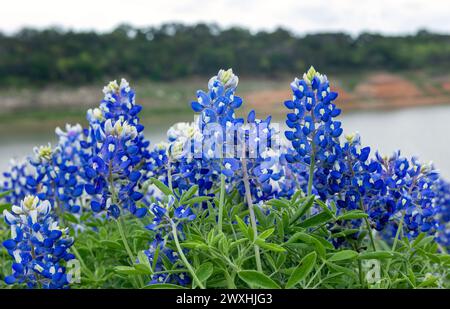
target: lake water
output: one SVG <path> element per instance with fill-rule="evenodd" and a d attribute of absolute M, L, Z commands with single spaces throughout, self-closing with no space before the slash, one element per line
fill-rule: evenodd
<path fill-rule="evenodd" d="M 408 156 L 415 155 L 423 162 L 433 161 L 444 177 L 450 180 L 450 105 L 441 106 L 417 108 L 389 111 L 347 113 L 341 117 L 345 133 L 359 132 L 362 138 L 362 144 L 371 146 L 373 150 L 377 149 L 383 154 L 390 154 L 397 149 L 401 149 L 403 154 Z M 51 131 L 46 134 L 31 133 L 16 135 L 12 133 L 7 136 L 3 133 L 0 137 L 0 171 L 6 170 L 10 157 L 22 157 L 31 153 L 33 146 L 56 141 Z M 164 139 L 165 131 L 171 124 L 167 124 L 151 130 L 147 130 L 146 135 L 154 143 Z"/>

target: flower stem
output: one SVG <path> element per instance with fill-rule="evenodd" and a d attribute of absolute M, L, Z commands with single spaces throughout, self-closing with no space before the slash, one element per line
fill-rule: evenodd
<path fill-rule="evenodd" d="M 196 275 L 194 270 L 193 268 L 185 256 L 179 243 L 176 226 L 173 221 L 171 221 L 172 231 L 173 236 L 177 249 L 178 253 L 186 267 L 189 271 L 193 279 L 196 283 L 201 289 L 205 289 L 204 285 L 201 282 Z"/>
<path fill-rule="evenodd" d="M 172 176 L 171 169 L 171 161 L 169 157 L 168 161 L 167 166 L 168 164 L 167 170 L 168 184 L 169 190 L 173 192 Z"/>
<path fill-rule="evenodd" d="M 94 276 L 90 269 L 88 268 L 80 254 L 74 245 L 73 246 L 72 244 L 71 249 L 78 260 L 79 260 L 81 265 L 88 274 L 90 277 L 94 277 Z"/>
<path fill-rule="evenodd" d="M 402 212 L 402 216 L 399 224 L 397 229 L 393 244 L 392 249 L 392 251 L 395 251 L 397 244 L 398 241 L 400 236 L 400 232 L 401 232 L 403 228 L 405 212 Z"/>
<path fill-rule="evenodd" d="M 256 219 L 253 207 L 252 199 L 251 194 L 249 182 L 249 178 L 247 170 L 247 164 L 245 156 L 245 146 L 244 149 L 244 155 L 242 159 L 243 181 L 245 189 L 245 193 L 249 210 L 250 219 L 255 239 L 257 238 L 257 230 Z M 262 273 L 262 267 L 260 253 L 258 244 L 254 244 L 255 257 L 256 261 L 257 270 Z"/>
<path fill-rule="evenodd" d="M 362 268 L 362 264 L 361 260 L 358 260 L 358 268 L 359 278 L 361 286 L 361 288 L 364 288 L 365 284 L 364 283 L 364 274 Z"/>
<path fill-rule="evenodd" d="M 223 213 L 224 202 L 225 198 L 225 175 L 221 174 L 220 194 L 220 195 L 218 219 L 218 227 L 220 232 L 222 232 Z"/>
<path fill-rule="evenodd" d="M 309 174 L 307 191 L 307 195 L 310 196 L 312 193 L 313 178 L 314 174 L 315 162 L 315 153 L 313 152 L 311 153 L 310 162 L 311 160 L 309 167 Z"/>
<path fill-rule="evenodd" d="M 131 261 L 131 264 L 129 265 L 133 265 L 135 258 L 130 248 L 124 231 L 122 222 L 121 218 L 120 218 L 116 220 L 116 221 L 120 235 L 122 239 L 124 245 L 128 255 Z M 141 277 L 142 276 L 138 276 L 139 283 L 140 287 L 144 287 L 144 283 Z"/>
<path fill-rule="evenodd" d="M 365 223 L 366 225 L 367 231 L 369 235 L 370 240 L 373 251 L 377 251 L 374 240 L 372 233 L 372 229 L 369 222 L 367 218 L 364 218 Z M 364 206 L 361 199 L 359 201 L 359 205 L 362 211 L 366 213 Z"/>

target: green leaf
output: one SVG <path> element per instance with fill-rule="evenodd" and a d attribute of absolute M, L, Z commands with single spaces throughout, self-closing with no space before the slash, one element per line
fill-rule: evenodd
<path fill-rule="evenodd" d="M 291 201 L 297 201 L 303 193 L 301 190 L 297 190 L 293 195 L 291 199 Z"/>
<path fill-rule="evenodd" d="M 1 192 L 0 194 L 0 198 L 2 198 L 8 195 L 12 192 L 12 190 L 8 190 L 8 191 Z"/>
<path fill-rule="evenodd" d="M 118 250 L 123 250 L 123 248 L 122 244 L 116 241 L 106 240 L 101 240 L 100 243 L 101 245 L 111 249 Z"/>
<path fill-rule="evenodd" d="M 134 264 L 134 267 L 137 275 L 138 274 L 149 275 L 153 273 L 151 269 L 148 265 L 142 264 Z"/>
<path fill-rule="evenodd" d="M 259 272 L 252 270 L 246 270 L 238 272 L 238 276 L 251 287 L 261 288 L 272 289 L 280 289 L 280 286 L 268 276 Z"/>
<path fill-rule="evenodd" d="M 63 217 L 66 221 L 77 224 L 79 223 L 78 218 L 77 218 L 71 213 L 65 212 L 67 213 L 64 213 Z"/>
<path fill-rule="evenodd" d="M 92 216 L 92 212 L 88 211 L 86 212 L 84 212 L 80 217 L 80 221 L 83 221 L 81 222 L 85 221 Z"/>
<path fill-rule="evenodd" d="M 9 210 L 11 210 L 12 204 L 8 203 L 3 203 L 5 204 L 0 204 L 0 213 L 1 213 L 5 210 L 11 211 Z"/>
<path fill-rule="evenodd" d="M 424 281 L 420 283 L 417 287 L 421 288 L 426 287 L 435 286 L 435 282 L 440 278 L 433 276 L 426 277 L 428 276 L 426 276 Z"/>
<path fill-rule="evenodd" d="M 335 217 L 334 213 L 329 209 L 328 205 L 324 203 L 324 202 L 319 199 L 316 199 L 316 202 L 325 212 L 330 213 L 328 214 L 332 217 Z"/>
<path fill-rule="evenodd" d="M 417 246 L 420 242 L 421 241 L 425 238 L 426 234 L 427 233 L 420 233 L 415 239 L 412 243 L 411 246 L 413 248 L 417 247 Z"/>
<path fill-rule="evenodd" d="M 286 208 L 290 207 L 290 204 L 288 202 L 277 199 L 273 199 L 269 201 L 268 200 L 267 205 L 272 206 L 278 208 Z"/>
<path fill-rule="evenodd" d="M 355 234 L 355 233 L 359 232 L 359 229 L 347 229 L 341 232 L 335 233 L 330 235 L 331 238 L 339 238 L 344 237 Z"/>
<path fill-rule="evenodd" d="M 247 230 L 247 234 L 250 241 L 253 242 L 255 239 L 255 234 L 253 230 L 252 226 L 248 226 Z"/>
<path fill-rule="evenodd" d="M 139 251 L 137 257 L 139 261 L 139 264 L 144 265 L 151 271 L 151 267 L 150 262 L 147 256 L 144 251 Z"/>
<path fill-rule="evenodd" d="M 189 199 L 193 196 L 195 195 L 198 190 L 198 185 L 193 185 L 195 186 L 190 187 L 188 191 L 187 191 L 181 196 L 180 200 L 180 204 L 184 204 L 185 201 Z"/>
<path fill-rule="evenodd" d="M 328 266 L 333 270 L 337 272 L 342 273 L 354 279 L 355 280 L 357 280 L 357 276 L 355 272 L 350 269 L 346 267 L 343 267 L 339 265 L 332 263 L 328 261 L 325 261 Z"/>
<path fill-rule="evenodd" d="M 338 220 L 352 220 L 366 218 L 369 216 L 364 212 L 360 210 L 353 210 L 351 211 L 345 213 L 345 214 L 341 215 L 336 219 Z"/>
<path fill-rule="evenodd" d="M 155 178 L 151 178 L 152 185 L 153 183 L 159 190 L 163 192 L 166 196 L 173 195 L 173 193 L 164 183 L 159 180 Z"/>
<path fill-rule="evenodd" d="M 210 200 L 211 200 L 212 197 L 206 196 L 201 196 L 197 197 L 194 197 L 184 202 L 183 204 L 192 205 L 204 202 Z"/>
<path fill-rule="evenodd" d="M 277 269 L 281 268 L 282 265 L 283 267 L 284 262 L 285 262 L 288 255 L 286 254 L 280 253 L 280 255 L 279 253 L 276 261 L 276 265 L 275 265 Z"/>
<path fill-rule="evenodd" d="M 321 257 L 325 256 L 326 250 L 324 246 L 319 240 L 314 237 L 313 237 L 308 234 L 301 232 L 297 232 L 285 243 L 287 244 L 294 243 L 300 240 L 302 242 L 309 244 L 313 244 L 315 248 L 315 249 L 319 254 Z"/>
<path fill-rule="evenodd" d="M 320 213 L 315 215 L 305 220 L 299 224 L 297 225 L 304 228 L 315 227 L 327 222 L 328 221 L 333 217 L 327 212 L 322 212 Z"/>
<path fill-rule="evenodd" d="M 138 273 L 134 267 L 126 266 L 118 266 L 114 267 L 114 269 L 117 273 L 129 275 L 134 275 L 138 274 Z"/>
<path fill-rule="evenodd" d="M 208 245 L 204 243 L 197 241 L 188 241 L 181 243 L 181 246 L 190 249 L 208 249 Z"/>
<path fill-rule="evenodd" d="M 290 277 L 286 285 L 286 288 L 291 288 L 307 277 L 314 267 L 316 261 L 317 255 L 315 252 L 311 252 L 302 259 L 299 266 L 296 268 Z"/>
<path fill-rule="evenodd" d="M 152 284 L 144 287 L 144 289 L 188 289 L 185 287 L 173 284 Z"/>
<path fill-rule="evenodd" d="M 254 211 L 256 216 L 256 218 L 259 223 L 259 224 L 262 228 L 266 228 L 267 226 L 267 215 L 263 214 L 263 213 L 260 208 L 261 207 L 254 207 Z M 273 225 L 273 221 L 268 225 L 271 226 Z"/>
<path fill-rule="evenodd" d="M 257 239 L 255 243 L 260 247 L 267 250 L 277 252 L 285 252 L 286 250 L 282 247 L 279 245 L 272 243 L 267 243 L 263 240 L 261 239 Z"/>
<path fill-rule="evenodd" d="M 429 237 L 425 237 L 419 241 L 415 243 L 415 247 L 418 248 L 422 248 L 429 244 L 435 240 L 434 236 L 427 236 Z"/>
<path fill-rule="evenodd" d="M 273 228 L 269 228 L 271 229 L 266 230 L 259 235 L 257 236 L 260 238 L 265 240 L 266 239 L 273 234 L 273 233 L 275 229 Z"/>
<path fill-rule="evenodd" d="M 351 250 L 342 250 L 332 255 L 328 260 L 328 261 L 332 261 L 332 262 L 345 260 L 354 259 L 359 256 L 358 252 Z"/>
<path fill-rule="evenodd" d="M 201 282 L 206 282 L 206 281 L 213 273 L 213 264 L 210 262 L 208 262 L 203 264 L 196 270 L 196 274 L 198 278 Z"/>
<path fill-rule="evenodd" d="M 305 214 L 312 206 L 314 202 L 315 197 L 316 196 L 312 195 L 308 197 L 307 198 L 298 209 L 290 220 L 290 224 L 292 224 L 295 222 Z"/>
<path fill-rule="evenodd" d="M 313 241 L 313 237 L 308 234 L 301 232 L 297 232 L 291 237 L 289 239 L 286 243 L 287 244 L 296 242 L 299 240 L 306 243 L 312 243 Z"/>
<path fill-rule="evenodd" d="M 244 235 L 245 236 L 248 238 L 249 238 L 247 226 L 241 218 L 240 218 L 236 215 L 235 217 L 239 228 Z"/>
<path fill-rule="evenodd" d="M 359 254 L 358 259 L 363 259 L 361 260 L 370 259 L 379 259 L 377 260 L 393 258 L 394 256 L 391 252 L 387 251 L 377 251 L 375 252 L 363 252 Z"/>

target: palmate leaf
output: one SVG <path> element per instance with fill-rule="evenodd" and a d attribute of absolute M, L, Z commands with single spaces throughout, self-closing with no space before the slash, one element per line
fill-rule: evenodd
<path fill-rule="evenodd" d="M 5 210 L 10 210 L 12 206 L 12 204 L 8 203 L 4 203 L 6 204 L 0 204 L 0 213 L 1 213 Z"/>
<path fill-rule="evenodd" d="M 290 220 L 290 222 L 288 223 L 292 224 L 294 223 L 305 214 L 307 213 L 314 203 L 315 196 L 314 195 L 310 195 L 312 196 L 307 197 L 305 201 L 303 202 Z"/>
<path fill-rule="evenodd" d="M 261 239 L 257 239 L 255 242 L 258 246 L 262 248 L 270 251 L 279 252 L 283 252 L 287 251 L 281 246 L 273 243 L 267 243 L 263 240 Z"/>
<path fill-rule="evenodd" d="M 193 196 L 195 195 L 198 190 L 198 185 L 195 185 L 191 187 L 187 191 L 183 193 L 180 199 L 180 204 L 184 204 L 184 202 L 188 200 Z"/>
<path fill-rule="evenodd" d="M 366 218 L 368 217 L 367 213 L 364 212 L 360 210 L 354 210 L 347 212 L 336 219 L 338 220 L 352 220 Z"/>
<path fill-rule="evenodd" d="M 317 252 L 320 256 L 324 257 L 326 253 L 326 249 L 323 243 L 316 238 L 308 234 L 301 232 L 297 232 L 286 242 L 286 246 L 287 245 L 294 243 L 301 242 L 308 244 L 312 244 Z M 328 244 L 332 246 L 332 245 L 328 243 Z"/>
<path fill-rule="evenodd" d="M 358 259 L 364 260 L 367 259 L 389 259 L 394 257 L 394 255 L 392 252 L 386 251 L 377 251 L 375 252 L 365 252 L 359 253 Z"/>
<path fill-rule="evenodd" d="M 0 192 L 0 198 L 2 198 L 8 195 L 13 191 L 11 190 L 7 190 L 9 191 Z"/>
<path fill-rule="evenodd" d="M 169 196 L 169 195 L 173 195 L 173 193 L 170 189 L 170 188 L 165 185 L 164 183 L 159 180 L 155 178 L 151 178 L 151 183 L 153 184 L 161 191 L 166 195 Z"/>
<path fill-rule="evenodd" d="M 212 275 L 214 270 L 213 265 L 211 262 L 207 262 L 207 263 L 201 265 L 195 272 L 199 280 L 203 283 Z"/>
<path fill-rule="evenodd" d="M 304 228 L 315 227 L 319 226 L 329 221 L 332 217 L 333 216 L 329 213 L 324 211 L 309 218 L 305 220 L 297 225 Z"/>
<path fill-rule="evenodd" d="M 342 250 L 332 255 L 328 260 L 329 261 L 333 262 L 352 259 L 356 259 L 358 256 L 359 255 L 358 252 L 351 250 Z"/>
<path fill-rule="evenodd" d="M 252 288 L 276 289 L 280 289 L 280 287 L 276 282 L 266 275 L 262 273 L 252 270 L 239 271 L 238 276 Z"/>
<path fill-rule="evenodd" d="M 291 288 L 293 287 L 301 281 L 305 279 L 312 270 L 314 267 L 316 261 L 317 255 L 315 252 L 311 252 L 302 259 L 299 266 L 294 270 L 288 281 L 286 285 L 286 288 Z"/>

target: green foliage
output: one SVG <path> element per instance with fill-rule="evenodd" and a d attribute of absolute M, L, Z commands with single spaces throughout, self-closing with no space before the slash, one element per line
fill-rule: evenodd
<path fill-rule="evenodd" d="M 179 245 L 185 249 L 187 264 L 181 259 L 173 265 L 162 251 L 155 254 L 162 258 L 165 269 L 157 271 L 144 253 L 155 235 L 144 227 L 152 218 L 137 219 L 130 215 L 124 217 L 123 225 L 132 253 L 136 258 L 132 262 L 126 251 L 117 225 L 112 221 L 86 214 L 79 218 L 64 216 L 64 222 L 69 225 L 75 222 L 85 225 L 85 229 L 71 232 L 77 237 L 73 251 L 81 265 L 81 283 L 73 284 L 71 288 L 131 288 L 140 286 L 139 279 L 145 283 L 145 288 L 176 289 L 186 287 L 170 284 L 147 285 L 151 280 L 151 276 L 162 273 L 186 273 L 193 278 L 191 270 L 197 278 L 188 288 L 364 288 L 449 288 L 450 256 L 441 252 L 432 238 L 422 234 L 412 241 L 404 237 L 398 241 L 394 250 L 387 243 L 376 237 L 378 251 L 372 251 L 367 235 L 358 230 L 341 230 L 338 234 L 328 228 L 339 221 L 363 217 L 359 211 L 351 211 L 337 217 L 321 202 L 312 197 L 307 197 L 297 194 L 290 200 L 272 200 L 260 208 L 255 209 L 259 222 L 256 236 L 246 220 L 248 209 L 237 193 L 228 194 L 225 200 L 222 231 L 217 226 L 217 209 L 207 200 L 208 208 L 194 207 L 200 200 L 195 196 L 198 188 L 194 187 L 175 201 L 176 206 L 182 203 L 191 205 L 197 216 L 196 220 L 184 224 L 184 236 L 179 238 Z M 10 273 L 11 261 L 5 249 L 1 247 L 0 252 L 2 264 L 0 268 L 0 280 Z M 254 248 L 255 244 L 259 247 L 263 269 L 257 272 Z M 331 242 L 337 237 L 347 239 L 344 246 L 337 248 Z M 0 233 L 1 241 L 9 238 L 9 230 L 1 224 Z M 177 252 L 177 246 L 172 237 L 167 237 L 167 246 Z M 154 182 L 172 196 L 172 190 Z M 1 281 L 0 288 L 8 287 Z M 270 212 L 265 211 L 265 207 L 270 207 Z M 357 232 L 359 237 L 352 237 Z"/>
<path fill-rule="evenodd" d="M 219 67 L 239 67 L 242 75 L 263 75 L 271 77 L 288 72 L 303 70 L 307 63 L 313 63 L 327 71 L 363 71 L 368 69 L 409 70 L 437 68 L 445 72 L 449 69 L 450 35 L 437 34 L 421 31 L 411 36 L 391 36 L 387 37 L 377 34 L 363 33 L 357 37 L 342 33 L 310 34 L 300 37 L 280 28 L 270 32 L 263 31 L 254 33 L 242 28 L 220 29 L 217 25 L 196 24 L 198 25 L 166 24 L 159 27 L 134 28 L 128 25 L 123 25 L 108 33 L 82 32 L 65 31 L 57 28 L 43 30 L 25 29 L 12 35 L 0 35 L 0 81 L 2 85 L 12 85 L 39 84 L 51 82 L 84 83 L 107 77 L 117 76 L 126 72 L 133 78 L 149 78 L 155 80 L 165 80 L 200 75 L 210 76 Z"/>
<path fill-rule="evenodd" d="M 428 237 L 420 236 L 417 241 L 411 242 L 407 239 L 401 239 L 394 251 L 381 240 L 377 238 L 379 251 L 371 251 L 367 237 L 360 237 L 355 241 L 351 236 L 355 231 L 341 231 L 339 237 L 348 237 L 348 246 L 354 246 L 354 250 L 346 247 L 336 249 L 330 241 L 336 234 L 323 227 L 339 221 L 365 217 L 358 211 L 348 212 L 338 217 L 334 217 L 329 209 L 325 210 L 322 203 L 311 197 L 305 198 L 298 194 L 291 200 L 272 200 L 267 203 L 272 209 L 266 216 L 259 210 L 258 236 L 254 234 L 251 228 L 244 219 L 248 214 L 246 207 L 235 194 L 230 194 L 225 202 L 222 232 L 217 229 L 216 214 L 217 210 L 211 207 L 196 211 L 200 219 L 185 225 L 186 240 L 181 242 L 182 247 L 189 249 L 186 255 L 200 281 L 208 288 L 383 288 L 449 287 L 448 268 L 450 261 L 447 255 L 439 253 L 437 246 Z M 254 248 L 255 243 L 260 247 L 262 263 L 262 272 L 256 271 Z M 374 267 L 365 265 L 369 262 L 376 263 L 379 268 L 379 278 L 374 281 L 370 280 Z M 309 210 L 313 207 L 323 210 L 315 215 L 309 215 Z M 135 271 L 123 268 L 129 275 L 137 275 Z M 174 286 L 158 285 L 159 288 L 178 288 Z"/>

